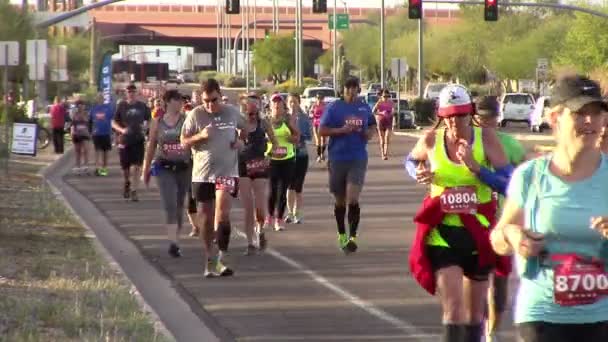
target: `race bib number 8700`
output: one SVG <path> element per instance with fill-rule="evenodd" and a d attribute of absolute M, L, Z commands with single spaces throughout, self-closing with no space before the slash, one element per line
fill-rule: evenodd
<path fill-rule="evenodd" d="M 554 267 L 554 299 L 557 304 L 564 306 L 571 306 L 591 304 L 597 301 L 608 294 L 608 274 L 604 271 L 604 267 L 602 263 L 591 263 L 571 255 L 567 255 L 563 258 L 564 262 Z"/>

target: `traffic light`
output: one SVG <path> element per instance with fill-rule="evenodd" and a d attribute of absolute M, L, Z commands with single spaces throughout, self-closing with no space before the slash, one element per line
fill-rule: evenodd
<path fill-rule="evenodd" d="M 313 13 L 327 13 L 327 0 L 313 0 Z"/>
<path fill-rule="evenodd" d="M 498 12 L 497 1 L 499 0 L 485 0 L 484 13 L 484 20 L 487 21 L 497 21 L 498 19 Z"/>
<path fill-rule="evenodd" d="M 240 1 L 238 0 L 226 0 L 226 5 L 225 10 L 226 14 L 239 14 L 240 12 Z"/>
<path fill-rule="evenodd" d="M 422 19 L 422 0 L 408 0 L 408 15 L 409 19 Z"/>

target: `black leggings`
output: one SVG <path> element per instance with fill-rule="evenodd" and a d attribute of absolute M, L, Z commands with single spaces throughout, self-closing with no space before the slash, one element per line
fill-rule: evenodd
<path fill-rule="evenodd" d="M 53 128 L 52 135 L 54 148 L 54 152 L 57 154 L 63 154 L 64 152 L 64 137 L 65 133 L 64 128 Z"/>
<path fill-rule="evenodd" d="M 284 160 L 271 160 L 270 165 L 270 193 L 268 199 L 268 212 L 271 217 L 283 218 L 286 206 L 287 198 L 286 200 L 287 191 L 295 169 L 295 158 Z M 275 209 L 279 210 L 275 217 Z"/>
<path fill-rule="evenodd" d="M 602 322 L 583 324 L 557 324 L 545 322 L 531 322 L 523 323 L 518 325 L 519 341 L 526 342 L 557 342 L 588 341 L 608 341 L 608 320 Z"/>

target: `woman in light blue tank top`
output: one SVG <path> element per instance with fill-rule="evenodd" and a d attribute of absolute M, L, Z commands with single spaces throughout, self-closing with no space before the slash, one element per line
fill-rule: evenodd
<path fill-rule="evenodd" d="M 507 193 L 507 201 L 501 218 L 491 236 L 494 249 L 500 254 L 514 253 L 520 282 L 517 294 L 514 313 L 520 339 L 525 342 L 608 341 L 608 156 L 600 152 L 599 143 L 607 119 L 608 105 L 602 101 L 599 84 L 581 76 L 566 76 L 558 81 L 553 90 L 551 111 L 549 117 L 557 143 L 554 153 L 525 163 L 514 172 Z"/>

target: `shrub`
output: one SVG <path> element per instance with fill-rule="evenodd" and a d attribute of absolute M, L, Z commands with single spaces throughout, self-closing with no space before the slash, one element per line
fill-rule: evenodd
<path fill-rule="evenodd" d="M 223 85 L 226 87 L 236 88 L 245 87 L 246 85 L 246 79 L 242 77 L 238 76 L 230 76 L 224 81 Z"/>
<path fill-rule="evenodd" d="M 21 106 L 15 105 L 13 106 L 9 106 L 8 110 L 9 118 L 10 118 L 9 122 L 27 122 L 28 118 L 27 119 L 26 106 Z M 0 103 L 0 124 L 5 124 L 6 120 L 5 104 Z"/>
<path fill-rule="evenodd" d="M 422 125 L 427 125 L 433 123 L 436 119 L 435 111 L 436 109 L 436 104 L 435 100 L 417 98 L 412 101 L 411 106 L 415 112 L 417 124 Z"/>

